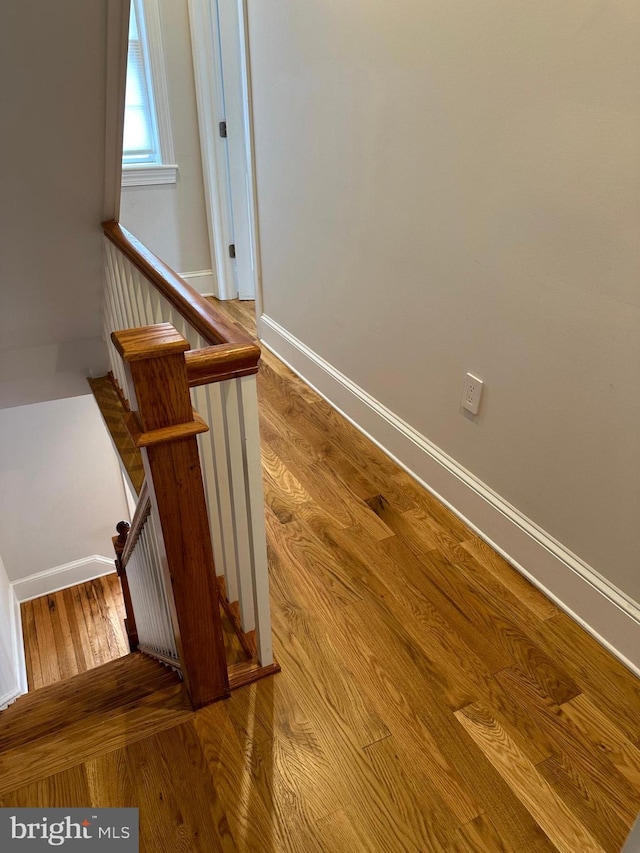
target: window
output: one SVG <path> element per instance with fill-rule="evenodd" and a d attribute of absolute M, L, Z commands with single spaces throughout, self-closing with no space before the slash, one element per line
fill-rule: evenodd
<path fill-rule="evenodd" d="M 172 164 L 173 152 L 168 114 L 167 91 L 164 69 L 160 23 L 157 0 L 132 0 L 130 15 L 123 143 L 123 186 L 168 183 L 175 183 L 177 167 Z"/>
<path fill-rule="evenodd" d="M 142 41 L 135 8 L 136 4 L 131 3 L 129 31 L 123 152 L 123 164 L 157 164 L 161 162 L 160 149 L 150 86 L 150 75 L 145 55 L 144 43 Z"/>

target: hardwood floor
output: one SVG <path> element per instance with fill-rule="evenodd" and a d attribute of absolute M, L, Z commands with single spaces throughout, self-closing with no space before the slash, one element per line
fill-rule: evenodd
<path fill-rule="evenodd" d="M 124 627 L 125 612 L 119 580 L 115 574 L 109 574 L 86 583 L 62 590 L 21 604 L 26 664 L 29 690 L 35 690 L 68 678 L 128 654 L 129 648 Z"/>
<path fill-rule="evenodd" d="M 54 684 L 129 654 L 129 645 L 124 627 L 125 609 L 120 583 L 116 574 L 111 574 L 21 604 L 27 676 L 30 691 Z M 224 609 L 220 608 L 227 665 L 246 662 L 248 658 Z"/>
<path fill-rule="evenodd" d="M 275 359 L 265 352 L 259 380 L 275 650 L 283 673 L 238 690 L 226 701 L 191 714 L 175 698 L 155 730 L 144 731 L 145 702 L 131 699 L 118 739 L 97 737 L 72 757 L 82 717 L 65 729 L 41 735 L 36 745 L 0 743 L 0 805 L 124 805 L 140 807 L 141 850 L 232 851 L 272 852 L 409 851 L 562 851 L 619 851 L 640 807 L 640 681 Z M 220 309 L 250 330 L 250 304 L 226 302 Z M 20 749 L 33 750 L 25 769 L 16 771 Z M 86 721 L 102 732 L 95 715 Z"/>

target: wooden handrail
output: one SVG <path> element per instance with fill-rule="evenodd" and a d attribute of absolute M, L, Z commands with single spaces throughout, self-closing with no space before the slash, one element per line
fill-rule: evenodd
<path fill-rule="evenodd" d="M 260 355 L 260 347 L 255 341 L 216 312 L 214 308 L 184 280 L 117 222 L 107 221 L 103 223 L 103 233 L 208 344 L 217 349 L 205 356 L 209 349 L 193 351 L 199 355 L 192 359 L 190 371 L 197 378 L 189 384 L 196 385 L 257 372 Z M 225 375 L 219 378 L 217 368 L 221 368 Z M 208 367 L 202 367 L 206 360 Z M 201 379 L 202 374 L 208 378 Z"/>
<path fill-rule="evenodd" d="M 185 357 L 188 381 L 190 387 L 202 385 L 257 373 L 258 369 L 255 353 L 256 345 L 250 345 L 231 344 L 187 351 Z"/>
<path fill-rule="evenodd" d="M 147 483 L 145 479 L 140 493 L 136 510 L 129 529 L 124 547 L 120 555 L 120 561 L 124 570 L 127 564 L 149 515 L 151 510 L 151 503 Z"/>
<path fill-rule="evenodd" d="M 113 545 L 116 555 L 115 565 L 121 586 L 126 615 L 124 620 L 125 628 L 131 651 L 135 651 L 138 645 L 138 638 L 135 617 L 123 555 L 127 547 L 128 538 L 131 531 L 131 526 L 128 521 L 122 520 L 116 526 L 118 536 L 112 538 Z M 138 524 L 138 532 L 138 536 L 143 524 Z"/>

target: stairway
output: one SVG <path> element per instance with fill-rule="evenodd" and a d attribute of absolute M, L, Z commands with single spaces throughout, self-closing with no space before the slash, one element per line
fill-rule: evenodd
<path fill-rule="evenodd" d="M 144 472 L 140 450 L 134 443 L 127 427 L 125 419 L 126 410 L 114 383 L 108 375 L 97 378 L 89 378 L 88 381 L 107 428 L 136 494 L 140 494 L 144 480 Z"/>
<path fill-rule="evenodd" d="M 0 804 L 3 793 L 27 784 L 35 779 L 60 772 L 79 763 L 183 722 L 192 716 L 188 699 L 179 677 L 175 672 L 143 654 L 136 652 L 83 673 L 24 695 L 0 715 Z"/>

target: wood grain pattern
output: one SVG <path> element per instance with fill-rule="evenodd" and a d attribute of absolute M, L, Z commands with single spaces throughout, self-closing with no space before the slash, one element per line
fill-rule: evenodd
<path fill-rule="evenodd" d="M 245 345 L 235 344 L 224 344 L 197 350 L 192 350 L 185 354 L 187 374 L 190 387 L 228 380 L 254 374 L 258 372 L 259 351 L 253 342 Z"/>
<path fill-rule="evenodd" d="M 140 494 L 144 479 L 144 470 L 140 450 L 135 444 L 128 429 L 125 418 L 125 411 L 121 397 L 111 376 L 106 376 L 98 378 L 92 378 L 88 381 L 105 423 L 131 482 L 136 494 Z"/>
<path fill-rule="evenodd" d="M 23 697 L 3 713 L 3 728 L 0 743 L 0 795 L 38 780 L 74 767 L 93 758 L 188 719 L 191 713 L 186 695 L 177 675 L 167 668 L 143 656 L 134 654 Z"/>
<path fill-rule="evenodd" d="M 561 850 L 579 850 L 583 853 L 601 853 L 602 847 L 564 802 L 545 781 L 535 767 L 528 762 L 508 735 L 499 725 L 489 710 L 479 705 L 473 705 L 454 714 L 463 727 L 480 747 L 489 760 L 509 783 L 511 788 L 528 809 L 553 843 Z"/>
<path fill-rule="evenodd" d="M 113 333 L 112 338 L 130 368 L 138 407 L 137 416 L 145 433 L 163 433 L 163 441 L 154 441 L 141 450 L 151 501 L 158 515 L 166 558 L 164 565 L 164 582 L 184 679 L 194 707 L 199 707 L 229 695 L 229 685 L 210 531 L 198 447 L 192 428 L 195 423 L 187 379 L 184 352 L 190 346 L 169 324 Z"/>
<path fill-rule="evenodd" d="M 259 377 L 275 653 L 284 668 L 280 674 L 239 689 L 227 700 L 194 713 L 180 705 L 180 685 L 158 685 L 157 693 L 138 695 L 142 685 L 131 685 L 118 702 L 103 683 L 102 711 L 91 714 L 78 690 L 65 697 L 69 727 L 45 736 L 46 688 L 18 701 L 34 703 L 21 721 L 0 730 L 0 796 L 20 804 L 63 804 L 63 798 L 89 796 L 94 805 L 139 805 L 144 813 L 142 850 L 159 850 L 165 838 L 178 850 L 222 849 L 264 853 L 322 853 L 455 851 L 459 853 L 574 853 L 595 850 L 617 853 L 640 806 L 640 685 L 633 675 L 363 437 L 266 351 L 264 374 Z M 251 333 L 250 304 L 233 302 L 217 308 Z M 69 733 L 79 740 L 79 754 L 68 757 Z M 38 742 L 31 743 L 28 716 L 35 717 Z M 144 719 L 161 730 L 145 737 L 141 729 Z M 60 717 L 60 702 L 48 709 Z"/>
<path fill-rule="evenodd" d="M 24 639 L 29 689 L 34 690 L 70 677 L 106 662 L 126 655 L 129 651 L 124 624 L 121 594 L 117 575 L 110 574 L 78 586 L 22 603 L 21 608 L 23 622 L 25 626 Z"/>
<path fill-rule="evenodd" d="M 250 337 L 236 325 L 228 322 L 224 315 L 199 294 L 169 267 L 151 252 L 131 234 L 117 222 L 112 221 L 103 223 L 104 234 L 136 267 L 148 280 L 207 342 L 213 345 L 234 343 L 253 346 L 257 362 L 261 350 Z"/>

